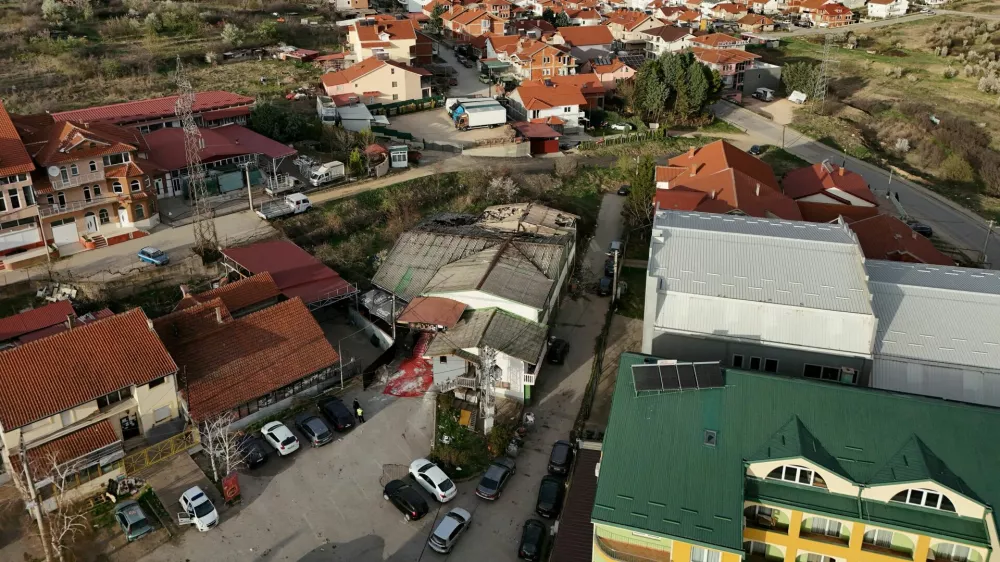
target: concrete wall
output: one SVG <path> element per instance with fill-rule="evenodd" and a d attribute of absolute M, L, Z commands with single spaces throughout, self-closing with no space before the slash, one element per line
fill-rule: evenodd
<path fill-rule="evenodd" d="M 134 395 L 138 404 L 138 416 L 141 430 L 145 433 L 158 424 L 168 422 L 179 415 L 179 410 L 177 398 L 177 389 L 174 375 L 164 377 L 163 382 L 152 388 L 148 385 L 136 386 Z"/>
<path fill-rule="evenodd" d="M 768 88 L 777 91 L 781 84 L 781 66 L 764 63 L 756 62 L 754 68 L 747 68 L 744 73 L 743 91 L 744 95 L 750 96 L 758 88 Z"/>
<path fill-rule="evenodd" d="M 363 328 L 366 336 L 370 339 L 375 336 L 379 343 L 379 349 L 384 351 L 391 347 L 393 343 L 392 336 L 384 331 L 380 328 L 364 317 L 353 308 L 349 308 L 349 315 L 352 321 L 359 329 Z"/>
<path fill-rule="evenodd" d="M 432 364 L 434 384 L 441 385 L 461 376 L 467 376 L 468 363 L 460 357 L 453 355 L 447 355 L 445 356 L 431 356 L 424 358 Z M 443 357 L 447 361 L 443 363 L 440 361 Z"/>
<path fill-rule="evenodd" d="M 525 142 L 519 143 L 509 143 L 497 145 L 471 148 L 467 148 L 462 151 L 463 154 L 471 156 L 494 157 L 530 157 L 530 143 Z"/>

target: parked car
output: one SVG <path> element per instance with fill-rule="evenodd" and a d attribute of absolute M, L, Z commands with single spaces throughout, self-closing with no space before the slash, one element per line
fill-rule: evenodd
<path fill-rule="evenodd" d="M 628 196 L 630 192 L 630 185 L 628 184 L 624 184 L 619 187 L 619 188 L 617 192 L 618 195 L 623 196 Z"/>
<path fill-rule="evenodd" d="M 295 417 L 295 424 L 299 431 L 303 433 L 313 447 L 318 447 L 331 442 L 334 437 L 333 433 L 321 417 L 311 413 L 302 413 Z"/>
<path fill-rule="evenodd" d="M 428 540 L 428 545 L 437 552 L 445 554 L 449 553 L 454 547 L 458 539 L 468 528 L 471 522 L 471 514 L 464 509 L 456 507 L 447 513 L 438 524 Z"/>
<path fill-rule="evenodd" d="M 569 342 L 565 340 L 553 337 L 550 341 L 549 348 L 547 354 L 547 361 L 552 364 L 563 364 L 570 348 Z"/>
<path fill-rule="evenodd" d="M 189 489 L 182 494 L 180 498 L 180 503 L 185 512 L 178 515 L 178 524 L 193 524 L 201 532 L 206 532 L 210 529 L 218 524 L 219 518 L 218 513 L 210 500 L 200 487 L 196 486 Z"/>
<path fill-rule="evenodd" d="M 615 261 L 612 257 L 606 260 L 604 267 L 604 274 L 605 276 L 613 278 L 615 273 Z"/>
<path fill-rule="evenodd" d="M 492 81 L 490 77 L 486 75 L 482 74 L 480 74 L 478 78 L 479 81 L 484 84 L 488 84 L 492 83 Z"/>
<path fill-rule="evenodd" d="M 548 467 L 548 473 L 558 475 L 564 475 L 568 473 L 574 454 L 573 446 L 570 442 L 563 440 L 559 440 L 554 443 L 550 456 Z"/>
<path fill-rule="evenodd" d="M 763 152 L 762 148 L 758 145 L 752 145 L 749 150 L 749 154 L 756 156 L 760 156 Z"/>
<path fill-rule="evenodd" d="M 479 484 L 476 489 L 476 494 L 481 498 L 488 500 L 498 500 L 504 487 L 515 472 L 516 465 L 513 459 L 506 457 L 501 457 L 493 461 L 481 479 Z"/>
<path fill-rule="evenodd" d="M 559 150 L 565 151 L 572 150 L 580 145 L 580 141 L 565 141 L 559 143 Z"/>
<path fill-rule="evenodd" d="M 444 503 L 454 498 L 457 493 L 457 489 L 455 485 L 442 470 L 429 460 L 425 459 L 417 459 L 410 464 L 409 471 L 410 476 L 420 484 L 425 489 L 435 497 L 439 502 Z"/>
<path fill-rule="evenodd" d="M 138 256 L 141 261 L 153 264 L 153 265 L 158 266 L 167 265 L 170 261 L 168 255 L 155 247 L 144 247 L 138 252 Z"/>
<path fill-rule="evenodd" d="M 609 254 L 618 253 L 622 252 L 623 248 L 621 241 L 617 240 L 613 240 L 615 241 L 610 242 L 608 252 Z"/>
<path fill-rule="evenodd" d="M 414 488 L 401 480 L 392 480 L 385 486 L 383 496 L 386 501 L 390 501 L 393 505 L 403 513 L 406 521 L 418 520 L 429 512 L 428 504 L 421 494 Z"/>
<path fill-rule="evenodd" d="M 621 131 L 628 131 L 631 129 L 631 125 L 628 123 L 615 123 L 609 125 L 610 129 Z"/>
<path fill-rule="evenodd" d="M 461 64 L 467 68 L 473 68 L 476 66 L 476 62 L 470 59 L 462 59 Z"/>
<path fill-rule="evenodd" d="M 453 87 L 458 86 L 458 79 L 455 77 L 451 77 L 449 80 L 449 86 Z"/>
<path fill-rule="evenodd" d="M 607 296 L 611 294 L 613 285 L 613 278 L 609 276 L 603 276 L 599 282 L 597 292 L 598 296 Z"/>
<path fill-rule="evenodd" d="M 558 517 L 560 510 L 565 487 L 563 478 L 547 475 L 542 478 L 538 494 L 536 505 L 536 513 L 541 516 L 547 518 L 554 518 Z"/>
<path fill-rule="evenodd" d="M 249 434 L 244 434 L 239 438 L 238 445 L 239 449 L 245 454 L 246 464 L 249 469 L 253 469 L 265 463 L 268 458 L 267 449 L 262 438 Z"/>
<path fill-rule="evenodd" d="M 118 503 L 115 507 L 115 518 L 124 532 L 128 542 L 132 542 L 153 531 L 153 528 L 146 515 L 137 501 L 131 500 Z"/>
<path fill-rule="evenodd" d="M 274 421 L 264 425 L 261 429 L 261 433 L 265 440 L 278 452 L 279 456 L 286 456 L 298 450 L 299 446 L 299 442 L 296 436 L 282 423 L 278 421 Z"/>
<path fill-rule="evenodd" d="M 336 398 L 331 398 L 323 401 L 318 404 L 320 411 L 323 415 L 333 426 L 336 431 L 345 431 L 353 426 L 355 422 L 355 418 L 353 414 L 343 402 Z"/>
<path fill-rule="evenodd" d="M 521 537 L 518 549 L 518 558 L 534 562 L 541 560 L 545 545 L 548 532 L 547 526 L 541 520 L 535 519 L 529 519 L 524 523 Z"/>
<path fill-rule="evenodd" d="M 912 220 L 907 222 L 908 226 L 914 231 L 923 236 L 929 238 L 933 236 L 933 232 L 932 228 L 928 225 L 921 223 L 917 221 Z"/>

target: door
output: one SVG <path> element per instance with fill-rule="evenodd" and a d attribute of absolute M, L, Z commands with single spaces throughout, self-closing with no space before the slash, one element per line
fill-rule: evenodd
<path fill-rule="evenodd" d="M 85 217 L 85 221 L 87 232 L 98 232 L 98 226 L 96 217 L 93 212 L 88 212 Z"/>
<path fill-rule="evenodd" d="M 52 227 L 53 238 L 56 246 L 66 245 L 75 243 L 79 241 L 79 236 L 77 232 L 77 228 L 75 222 L 71 222 Z"/>
<path fill-rule="evenodd" d="M 118 209 L 118 215 L 120 226 L 130 226 L 130 222 L 128 218 L 128 213 L 126 208 L 122 207 Z"/>
<path fill-rule="evenodd" d="M 126 414 L 120 418 L 120 422 L 123 441 L 133 437 L 137 437 L 140 433 L 135 413 L 130 415 Z"/>

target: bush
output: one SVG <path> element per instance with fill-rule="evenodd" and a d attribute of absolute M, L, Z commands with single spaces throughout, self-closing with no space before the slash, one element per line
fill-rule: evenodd
<path fill-rule="evenodd" d="M 943 71 L 943 76 L 948 79 L 951 79 L 958 75 L 958 70 L 953 67 L 949 67 Z"/>
<path fill-rule="evenodd" d="M 966 159 L 955 153 L 951 153 L 945 160 L 941 166 L 940 171 L 940 176 L 945 180 L 958 183 L 972 183 L 975 179 L 975 174 L 973 168 Z"/>

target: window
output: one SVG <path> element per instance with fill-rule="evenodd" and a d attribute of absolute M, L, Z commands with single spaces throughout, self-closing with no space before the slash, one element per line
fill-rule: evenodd
<path fill-rule="evenodd" d="M 115 391 L 97 399 L 98 408 L 102 409 L 131 397 L 131 388 L 127 387 L 118 391 Z"/>
<path fill-rule="evenodd" d="M 892 544 L 893 532 L 887 530 L 873 529 L 866 532 L 863 537 L 863 543 L 884 548 L 890 548 Z"/>
<path fill-rule="evenodd" d="M 64 166 L 60 168 L 60 176 L 63 182 L 67 182 L 69 181 L 69 177 L 68 172 L 65 166 Z"/>
<path fill-rule="evenodd" d="M 721 558 L 721 553 L 718 551 L 711 550 L 701 547 L 691 546 L 690 562 L 720 562 Z"/>
<path fill-rule="evenodd" d="M 971 552 L 970 548 L 966 546 L 949 543 L 942 543 L 935 546 L 933 550 L 936 559 L 945 559 L 957 562 L 966 562 Z"/>
<path fill-rule="evenodd" d="M 121 153 L 117 154 L 109 155 L 103 157 L 103 162 L 105 166 L 109 166 L 126 163 L 130 161 L 130 157 L 128 153 Z"/>
<path fill-rule="evenodd" d="M 92 199 L 91 194 L 90 188 L 85 186 L 83 190 L 84 198 L 86 202 L 91 202 Z"/>
<path fill-rule="evenodd" d="M 399 95 L 397 94 L 393 94 L 392 97 L 393 101 L 395 101 L 399 99 Z"/>
<path fill-rule="evenodd" d="M 546 56 L 544 57 L 543 58 L 543 64 L 547 64 L 551 62 L 551 58 L 547 56 Z"/>
<path fill-rule="evenodd" d="M 160 385 L 164 383 L 165 381 L 165 377 L 160 377 L 158 378 L 153 380 L 149 382 L 148 386 L 150 389 Z"/>
<path fill-rule="evenodd" d="M 811 533 L 824 535 L 834 537 L 839 537 L 841 530 L 841 523 L 836 521 L 820 517 L 814 517 L 806 522 L 807 531 Z"/>
<path fill-rule="evenodd" d="M 70 167 L 70 169 L 71 175 L 75 176 L 79 175 L 79 171 L 77 165 L 73 163 Z"/>
<path fill-rule="evenodd" d="M 115 193 L 119 193 L 119 194 L 123 192 L 122 185 L 119 181 L 115 181 L 112 186 L 114 194 Z"/>
<path fill-rule="evenodd" d="M 66 204 L 65 194 L 63 192 L 59 192 L 57 196 L 59 206 L 64 208 Z"/>
<path fill-rule="evenodd" d="M 21 205 L 20 206 L 19 191 L 16 189 L 12 189 L 8 191 L 8 193 L 10 202 L 10 206 L 12 210 L 18 209 Z"/>
<path fill-rule="evenodd" d="M 141 205 L 138 204 L 134 206 L 133 215 L 134 213 L 134 220 L 143 220 L 145 217 L 145 208 Z"/>
<path fill-rule="evenodd" d="M 48 194 L 46 198 L 47 202 L 49 205 L 53 205 L 55 201 L 54 197 L 52 194 Z"/>
<path fill-rule="evenodd" d="M 954 512 L 956 511 L 953 502 L 941 493 L 930 490 L 922 489 L 909 489 L 900 492 L 893 496 L 890 501 Z"/>
<path fill-rule="evenodd" d="M 25 205 L 30 206 L 35 205 L 36 201 L 34 195 L 32 186 L 24 186 L 23 189 Z"/>
<path fill-rule="evenodd" d="M 813 553 L 807 553 L 806 558 L 806 562 L 835 562 L 834 558 Z"/>
<path fill-rule="evenodd" d="M 94 197 L 100 197 L 101 193 L 101 189 L 99 185 L 94 185 L 92 189 Z"/>
<path fill-rule="evenodd" d="M 807 468 L 793 465 L 784 465 L 773 469 L 766 477 L 770 479 L 777 479 L 795 483 L 821 487 L 826 487 L 825 482 L 821 476 L 817 474 L 812 470 Z"/>
<path fill-rule="evenodd" d="M 749 555 L 757 555 L 764 556 L 767 550 L 767 546 L 765 543 L 752 540 L 744 543 L 744 551 Z"/>
<path fill-rule="evenodd" d="M 137 192 L 141 190 L 141 185 L 139 181 L 137 180 L 132 180 L 130 183 L 130 190 L 133 192 Z"/>
<path fill-rule="evenodd" d="M 104 225 L 105 224 L 109 224 L 109 214 L 107 209 L 100 209 L 98 215 L 99 220 L 100 224 Z"/>
<path fill-rule="evenodd" d="M 398 82 L 394 81 L 392 83 L 392 88 L 397 88 L 398 86 Z"/>
<path fill-rule="evenodd" d="M 776 373 L 778 366 L 778 361 L 774 359 L 764 359 L 764 366 L 763 370 L 766 372 Z"/>
<path fill-rule="evenodd" d="M 446 364 L 447 362 L 447 356 L 441 356 L 439 360 L 440 363 L 442 364 Z"/>
<path fill-rule="evenodd" d="M 2 193 L 0 193 L 0 212 L 4 212 L 7 210 L 6 201 L 4 197 L 3 198 Z"/>
<path fill-rule="evenodd" d="M 551 69 L 543 69 L 542 73 L 544 75 L 542 76 L 547 76 L 551 75 Z"/>
<path fill-rule="evenodd" d="M 89 168 L 90 172 L 97 172 L 97 166 L 95 161 L 90 161 L 89 164 Z"/>
<path fill-rule="evenodd" d="M 761 364 L 761 358 L 757 357 L 750 357 L 749 370 L 760 370 Z"/>
<path fill-rule="evenodd" d="M 840 381 L 840 370 L 839 368 L 807 364 L 804 367 L 803 375 L 807 378 L 835 381 Z"/>
<path fill-rule="evenodd" d="M 574 109 L 570 106 L 565 106 L 564 109 L 564 113 L 571 113 L 573 110 Z"/>

